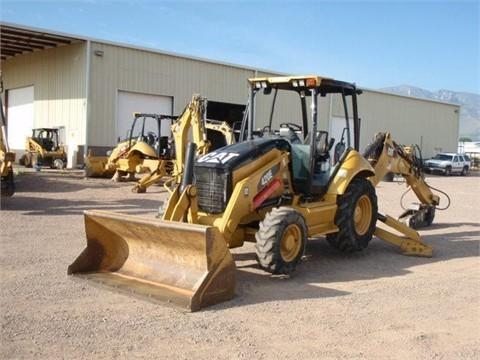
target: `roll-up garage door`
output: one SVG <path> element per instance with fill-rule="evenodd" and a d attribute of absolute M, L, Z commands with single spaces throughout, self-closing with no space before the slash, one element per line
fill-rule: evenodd
<path fill-rule="evenodd" d="M 32 86 L 8 90 L 7 97 L 7 113 L 8 142 L 11 149 L 17 151 L 25 149 L 25 140 L 27 136 L 31 136 L 32 129 L 34 126 L 34 87 Z"/>
<path fill-rule="evenodd" d="M 165 96 L 146 94 L 118 90 L 117 121 L 117 128 L 116 130 L 117 138 L 125 139 L 131 127 L 133 118 L 133 113 L 150 113 L 157 114 L 172 115 L 173 109 L 173 97 Z M 163 122 L 161 130 L 163 135 L 167 136 L 170 135 L 170 127 L 168 122 Z M 148 129 L 148 130 L 156 132 L 156 128 Z"/>

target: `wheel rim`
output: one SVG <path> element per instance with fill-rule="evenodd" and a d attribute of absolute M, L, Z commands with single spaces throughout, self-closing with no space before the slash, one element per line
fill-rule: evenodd
<path fill-rule="evenodd" d="M 298 255 L 301 249 L 301 245 L 302 241 L 301 242 L 302 234 L 300 228 L 294 224 L 290 224 L 285 230 L 281 240 L 280 247 L 281 256 L 284 261 L 289 262 L 293 261 Z"/>
<path fill-rule="evenodd" d="M 369 197 L 366 195 L 362 195 L 358 200 L 354 212 L 354 220 L 356 233 L 360 235 L 364 235 L 369 230 L 372 216 L 372 204 Z"/>

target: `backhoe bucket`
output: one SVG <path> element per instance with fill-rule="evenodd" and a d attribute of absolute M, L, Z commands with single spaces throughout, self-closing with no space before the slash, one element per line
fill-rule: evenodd
<path fill-rule="evenodd" d="M 235 282 L 235 264 L 226 244 L 219 231 L 214 227 L 159 220 L 103 211 L 84 211 L 87 242 L 87 247 L 68 268 L 68 274 L 78 275 L 116 288 L 180 306 L 192 311 L 230 299 L 234 296 Z"/>

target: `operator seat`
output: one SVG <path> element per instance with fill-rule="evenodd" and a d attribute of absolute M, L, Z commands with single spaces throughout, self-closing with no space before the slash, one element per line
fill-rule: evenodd
<path fill-rule="evenodd" d="M 279 132 L 279 136 L 282 138 L 286 139 L 292 144 L 301 144 L 302 142 L 299 137 L 295 132 L 294 130 L 289 127 L 280 127 Z"/>

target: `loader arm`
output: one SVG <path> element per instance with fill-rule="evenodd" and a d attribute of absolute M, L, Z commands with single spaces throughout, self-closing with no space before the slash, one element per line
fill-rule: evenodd
<path fill-rule="evenodd" d="M 414 228 L 431 225 L 435 212 L 436 205 L 439 205 L 439 197 L 433 193 L 428 185 L 425 181 L 420 160 L 415 156 L 413 147 L 404 147 L 397 144 L 392 140 L 390 133 L 379 133 L 376 137 L 375 141 L 365 149 L 364 155 L 375 170 L 375 175 L 369 179 L 376 187 L 387 173 L 394 173 L 401 174 L 420 202 L 412 208 L 405 211 L 400 217 L 401 220 L 407 223 Z"/>

